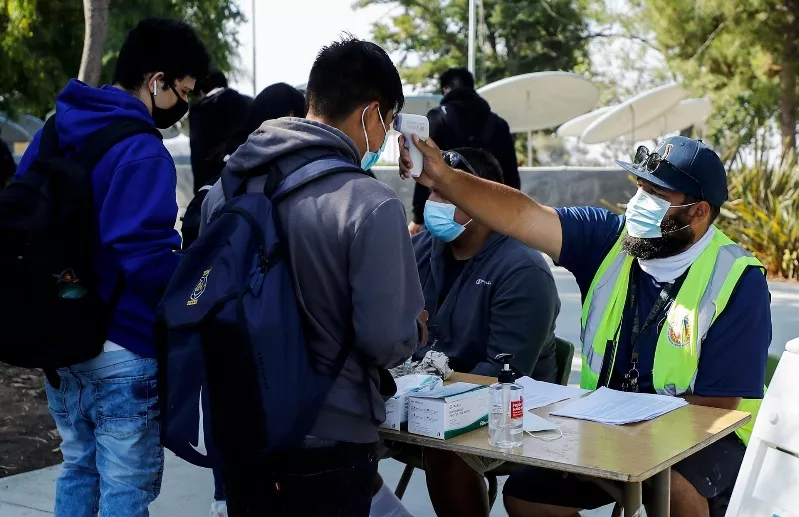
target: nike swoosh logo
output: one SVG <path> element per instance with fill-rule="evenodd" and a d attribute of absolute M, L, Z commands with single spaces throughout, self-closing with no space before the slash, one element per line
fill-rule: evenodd
<path fill-rule="evenodd" d="M 189 444 L 197 453 L 203 456 L 207 456 L 207 452 L 205 444 L 204 427 L 203 409 L 202 400 L 202 386 L 201 386 L 199 398 L 199 415 L 198 438 L 198 442 L 197 447 L 190 442 Z"/>

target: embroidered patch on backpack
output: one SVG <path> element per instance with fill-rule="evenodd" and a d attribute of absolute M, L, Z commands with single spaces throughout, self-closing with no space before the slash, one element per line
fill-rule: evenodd
<path fill-rule="evenodd" d="M 188 300 L 186 305 L 189 306 L 196 305 L 199 299 L 205 291 L 206 287 L 207 287 L 208 277 L 212 269 L 210 268 L 204 271 L 198 283 L 192 292 L 189 300 Z"/>

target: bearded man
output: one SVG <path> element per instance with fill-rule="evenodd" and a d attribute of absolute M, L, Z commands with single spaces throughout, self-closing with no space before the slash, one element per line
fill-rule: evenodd
<path fill-rule="evenodd" d="M 424 172 L 416 181 L 434 189 L 479 223 L 541 251 L 574 274 L 583 298 L 581 387 L 592 390 L 605 385 L 613 389 L 683 397 L 692 404 L 747 411 L 754 415 L 749 425 L 675 465 L 671 474 L 671 515 L 678 517 L 723 516 L 764 392 L 766 362 L 771 336 L 770 296 L 762 264 L 713 225 L 728 195 L 726 171 L 718 155 L 701 141 L 683 137 L 667 138 L 654 153 L 640 146 L 632 163 L 616 162 L 637 178 L 638 190 L 628 204 L 625 216 L 590 207 L 553 208 L 541 205 L 520 192 L 447 167 L 433 141 L 413 140 L 424 156 Z M 613 502 L 612 498 L 592 482 L 556 471 L 524 467 L 510 477 L 503 492 L 510 517 L 573 517 L 582 509 L 594 509 Z M 410 156 L 401 140 L 401 176 L 409 178 Z"/>

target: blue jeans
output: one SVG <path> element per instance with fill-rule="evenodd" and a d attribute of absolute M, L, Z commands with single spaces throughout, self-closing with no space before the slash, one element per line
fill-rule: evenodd
<path fill-rule="evenodd" d="M 156 377 L 157 369 L 156 360 L 145 358 L 126 350 L 101 353 L 97 358 L 57 371 L 61 383 L 57 389 L 46 382 L 48 405 L 62 439 L 61 449 L 64 462 L 56 486 L 55 517 L 113 517 L 148 517 L 148 507 L 159 494 L 163 473 L 164 453 L 160 443 L 160 423 Z"/>

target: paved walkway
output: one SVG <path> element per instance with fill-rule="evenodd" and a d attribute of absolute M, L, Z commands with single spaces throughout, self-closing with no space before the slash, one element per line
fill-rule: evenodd
<path fill-rule="evenodd" d="M 168 454 L 162 494 L 152 507 L 152 517 L 204 517 L 208 515 L 213 489 L 212 477 L 209 471 L 191 466 Z M 38 517 L 52 515 L 55 480 L 58 474 L 58 466 L 21 475 L 0 479 L 0 517 Z M 799 335 L 799 285 L 784 283 L 771 283 L 774 336 L 771 353 L 781 353 L 787 340 Z M 562 269 L 556 267 L 553 271 L 561 298 L 562 307 L 558 322 L 558 334 L 575 343 L 579 341 L 580 296 L 578 289 L 571 275 Z M 427 493 L 423 471 L 418 471 L 414 474 L 404 500 L 410 511 L 417 517 L 435 517 Z M 396 486 L 402 471 L 402 465 L 392 460 L 381 462 L 380 471 L 389 486 Z M 580 359 L 576 357 L 572 370 L 571 383 L 579 382 Z M 584 516 L 607 517 L 611 514 L 608 508 L 598 511 L 585 513 Z M 491 517 L 507 517 L 500 502 L 491 513 Z"/>

